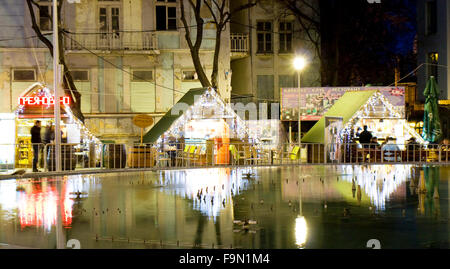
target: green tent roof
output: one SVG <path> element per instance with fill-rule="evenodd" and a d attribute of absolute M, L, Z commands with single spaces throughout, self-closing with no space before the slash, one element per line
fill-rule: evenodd
<path fill-rule="evenodd" d="M 322 117 L 306 134 L 301 140 L 306 143 L 324 143 L 325 116 L 343 117 L 343 125 L 345 125 L 358 110 L 369 100 L 372 95 L 376 93 L 375 89 L 368 91 L 362 91 L 346 92 Z"/>
<path fill-rule="evenodd" d="M 172 111 L 173 107 L 144 135 L 143 140 L 144 143 L 153 143 L 165 132 L 169 129 L 173 122 L 177 119 L 183 114 L 182 109 L 178 115 L 172 115 Z M 197 88 L 195 89 L 191 89 L 176 103 L 178 104 L 182 103 L 191 106 L 194 104 L 194 97 L 198 95 L 202 95 L 208 88 Z"/>

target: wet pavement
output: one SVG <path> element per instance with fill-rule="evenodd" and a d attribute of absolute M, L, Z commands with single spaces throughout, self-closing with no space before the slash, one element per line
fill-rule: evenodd
<path fill-rule="evenodd" d="M 322 165 L 295 167 L 218 168 L 148 172 L 133 172 L 9 180 L 0 180 L 0 248 L 57 248 L 57 240 L 64 247 L 70 239 L 77 239 L 81 248 L 213 248 L 288 249 L 302 248 L 311 249 L 348 248 L 365 249 L 369 239 L 377 239 L 383 249 L 410 248 L 449 248 L 449 204 L 450 166 L 382 165 L 362 166 L 356 165 L 323 166 Z"/>

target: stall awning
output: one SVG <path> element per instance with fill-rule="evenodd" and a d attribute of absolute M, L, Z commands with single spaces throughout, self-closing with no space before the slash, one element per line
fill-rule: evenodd
<path fill-rule="evenodd" d="M 346 92 L 322 117 L 305 135 L 302 139 L 302 143 L 324 143 L 325 116 L 343 117 L 343 125 L 345 125 L 360 108 L 367 103 L 372 96 L 377 92 L 375 91 L 360 91 L 358 92 Z"/>
<path fill-rule="evenodd" d="M 208 88 L 197 88 L 195 89 L 190 89 L 172 108 L 147 132 L 143 138 L 143 143 L 155 143 L 160 136 L 169 129 L 172 124 L 184 113 L 181 109 L 179 113 L 173 113 L 176 115 L 172 115 L 172 110 L 175 107 L 180 107 L 176 105 L 178 104 L 186 104 L 192 106 L 195 100 L 195 96 L 202 95 Z"/>

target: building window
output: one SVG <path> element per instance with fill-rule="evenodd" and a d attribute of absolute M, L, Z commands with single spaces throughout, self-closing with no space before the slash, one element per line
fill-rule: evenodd
<path fill-rule="evenodd" d="M 51 17 L 52 13 L 52 2 L 48 0 L 46 1 L 42 0 L 38 2 L 39 8 L 39 28 L 43 31 L 52 31 L 52 21 Z"/>
<path fill-rule="evenodd" d="M 272 75 L 257 75 L 257 98 L 261 101 L 269 101 L 274 99 L 274 76 Z"/>
<path fill-rule="evenodd" d="M 279 88 L 297 88 L 298 86 L 298 76 L 296 75 L 279 75 Z"/>
<path fill-rule="evenodd" d="M 36 81 L 36 77 L 35 70 L 33 69 L 22 69 L 20 70 L 13 70 L 13 81 Z"/>
<path fill-rule="evenodd" d="M 428 66 L 428 77 L 433 76 L 435 77 L 437 83 L 438 79 L 438 63 L 439 55 L 437 52 L 433 52 L 428 54 L 428 60 L 427 58 Z"/>
<path fill-rule="evenodd" d="M 426 35 L 432 35 L 436 33 L 437 31 L 437 7 L 436 0 L 432 0 L 434 1 L 430 1 L 426 2 Z"/>
<path fill-rule="evenodd" d="M 134 82 L 138 82 L 153 81 L 153 71 L 151 70 L 133 70 L 131 80 Z"/>
<path fill-rule="evenodd" d="M 119 34 L 118 31 L 120 31 L 121 20 L 120 15 L 121 14 L 120 7 L 116 2 L 119 1 L 98 1 L 103 2 L 99 6 L 98 13 L 99 23 L 98 28 L 100 32 L 107 33 L 115 33 L 116 38 Z M 101 37 L 105 37 L 108 35 L 104 35 Z"/>
<path fill-rule="evenodd" d="M 260 53 L 272 53 L 272 23 L 270 22 L 258 22 L 257 25 L 257 52 Z"/>
<path fill-rule="evenodd" d="M 76 81 L 89 81 L 89 74 L 88 70 L 72 70 L 71 72 L 70 70 L 73 80 Z"/>
<path fill-rule="evenodd" d="M 189 70 L 191 71 L 183 71 L 182 74 L 182 80 L 185 81 L 194 81 L 198 80 L 197 72 Z"/>
<path fill-rule="evenodd" d="M 156 3 L 156 30 L 177 30 L 177 19 L 176 4 L 176 0 L 157 0 Z"/>
<path fill-rule="evenodd" d="M 292 44 L 293 30 L 293 26 L 292 22 L 280 22 L 279 27 L 279 43 L 280 47 L 279 50 L 280 53 L 288 53 L 292 52 Z"/>

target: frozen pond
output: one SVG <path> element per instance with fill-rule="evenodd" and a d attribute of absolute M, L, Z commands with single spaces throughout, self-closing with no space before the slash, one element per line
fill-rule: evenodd
<path fill-rule="evenodd" d="M 378 239 L 382 248 L 449 248 L 449 188 L 450 166 L 383 165 L 363 166 L 324 166 L 314 165 L 296 167 L 221 168 L 82 175 L 38 179 L 0 180 L 0 248 L 5 245 L 32 248 L 56 248 L 56 238 L 65 243 L 70 239 L 77 239 L 83 248 L 266 248 L 304 248 L 308 249 L 337 248 L 366 248 L 367 240 Z"/>

